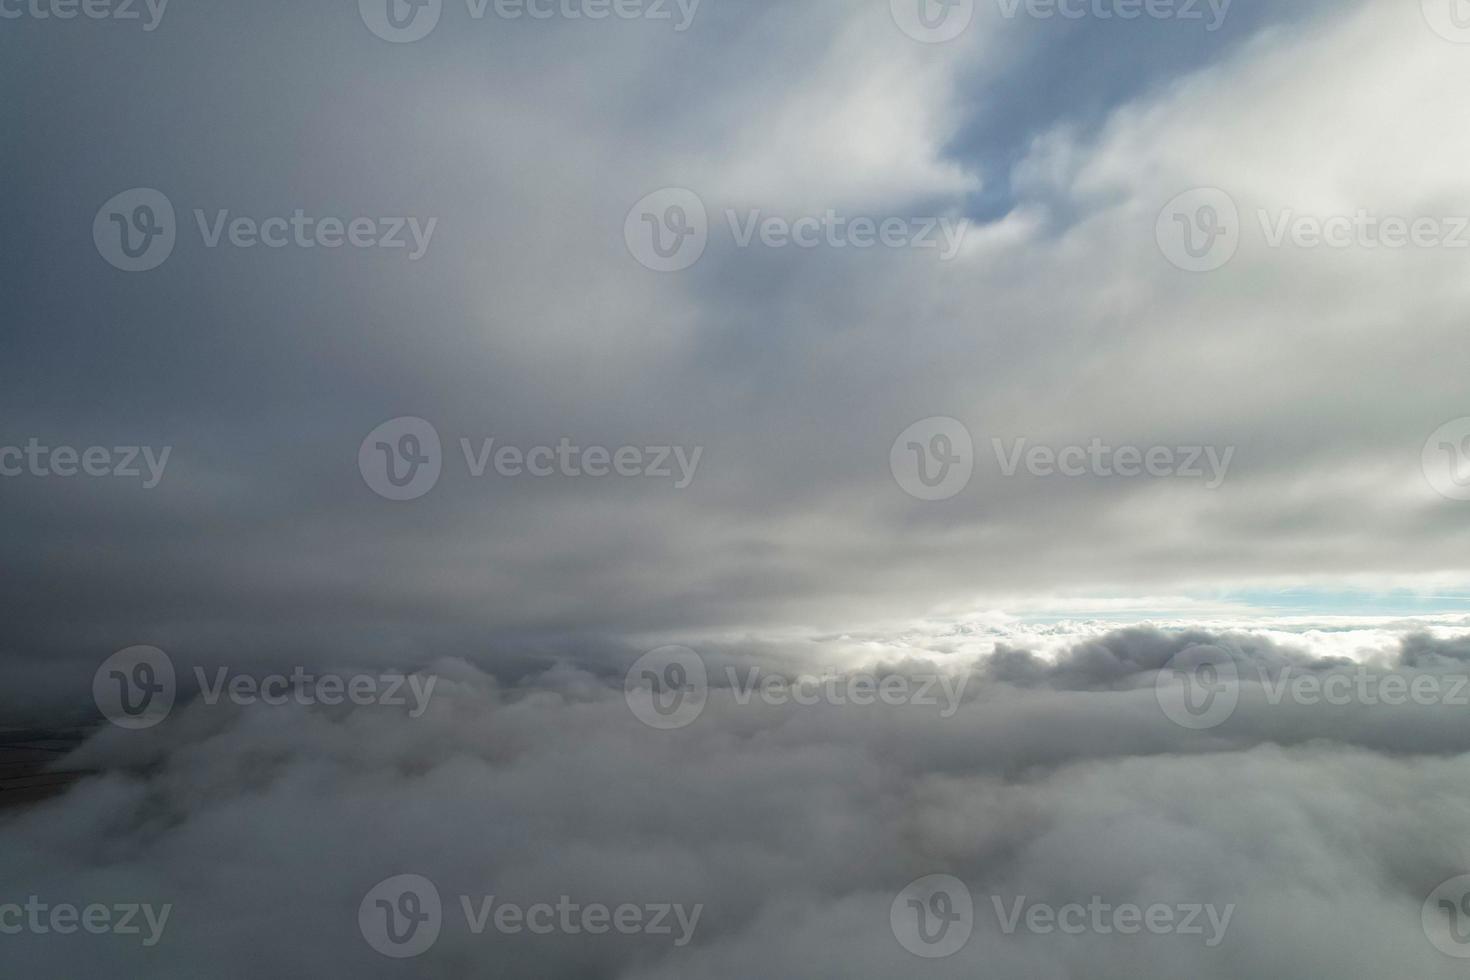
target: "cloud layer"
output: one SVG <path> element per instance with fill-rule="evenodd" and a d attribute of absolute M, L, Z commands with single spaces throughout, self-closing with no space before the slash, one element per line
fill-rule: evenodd
<path fill-rule="evenodd" d="M 465 664 L 443 663 L 431 708 L 418 719 L 389 708 L 233 708 L 196 702 L 155 730 L 101 732 L 73 760 L 103 770 L 64 798 L 8 818 L 1 873 L 10 896 L 173 905 L 162 940 L 149 950 L 123 936 L 6 936 L 7 962 L 28 976 L 70 976 L 106 968 L 156 976 L 399 976 L 409 964 L 378 955 L 358 931 L 357 906 L 378 882 L 404 873 L 427 876 L 445 898 L 445 921 L 437 943 L 410 964 L 415 976 L 663 977 L 892 976 L 921 967 L 938 976 L 1383 976 L 1457 976 L 1458 964 L 1432 947 L 1420 924 L 1421 907 L 1435 887 L 1470 867 L 1460 829 L 1470 808 L 1463 706 L 1269 703 L 1260 680 L 1293 668 L 1318 677 L 1353 664 L 1246 632 L 1136 628 L 1102 635 L 1047 658 L 1012 647 L 951 670 L 967 677 L 963 706 L 947 719 L 924 705 L 744 704 L 718 684 L 698 721 L 678 731 L 657 731 L 637 721 L 618 686 L 567 666 L 510 689 Z M 502 901 L 701 906 L 692 942 L 679 948 L 663 935 L 472 934 L 458 910 L 458 895 Z M 1210 948 L 1194 935 L 1004 934 L 993 903 L 1233 905 L 1221 943 Z M 974 936 L 953 958 L 924 962 L 904 950 L 889 925 L 890 905 L 909 882 L 936 872 L 960 878 L 975 897 Z M 1243 673 L 1239 709 L 1214 731 L 1189 731 L 1169 720 L 1155 692 L 1160 668 L 1204 644 L 1227 652 Z M 1464 639 L 1407 631 L 1383 671 L 1463 672 Z M 874 674 L 916 677 L 943 667 L 912 660 Z"/>

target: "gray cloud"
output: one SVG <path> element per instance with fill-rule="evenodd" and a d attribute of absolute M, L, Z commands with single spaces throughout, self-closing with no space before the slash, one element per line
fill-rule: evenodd
<path fill-rule="evenodd" d="M 1380 4 L 1276 11 L 1241 1 L 1220 33 L 1196 38 L 1183 26 L 981 20 L 953 46 L 918 46 L 895 29 L 882 5 L 704 5 L 692 29 L 676 36 L 655 23 L 481 22 L 402 46 L 374 39 L 351 10 L 190 4 L 149 35 L 103 31 L 112 24 L 20 22 L 2 38 L 6 78 L 45 95 L 0 107 L 8 130 L 34 135 L 7 148 L 23 193 L 6 199 L 12 273 L 0 286 L 16 327 L 5 339 L 2 442 L 172 444 L 174 461 L 160 489 L 7 479 L 13 656 L 84 664 L 140 640 L 205 649 L 239 661 L 264 645 L 355 654 L 377 637 L 385 656 L 468 656 L 581 633 L 619 642 L 643 631 L 850 624 L 854 602 L 898 618 L 964 599 L 992 605 L 1032 592 L 1211 588 L 1268 577 L 1457 576 L 1466 530 L 1458 507 L 1427 490 L 1416 460 L 1429 431 L 1465 411 L 1453 358 L 1457 271 L 1434 256 L 1344 256 L 1334 272 L 1306 256 L 1248 252 L 1215 279 L 1189 280 L 1160 260 L 1149 232 L 1163 192 L 1205 181 L 1233 186 L 1243 205 L 1293 195 L 1302 169 L 1356 154 L 1335 122 L 1292 116 L 1302 135 L 1263 177 L 1233 93 L 1263 71 L 1307 105 L 1320 98 L 1321 77 L 1288 67 L 1295 44 L 1310 38 L 1313 65 L 1372 73 L 1336 56 L 1377 31 L 1452 87 L 1448 45 Z M 722 238 L 688 274 L 657 277 L 631 262 L 619 234 L 630 203 L 663 183 L 697 187 L 711 209 L 758 206 L 771 213 L 963 214 L 977 188 L 1007 186 L 1011 218 L 976 229 L 960 258 L 820 249 L 803 255 L 736 248 Z M 352 464 L 359 439 L 386 417 L 429 417 L 447 440 L 701 445 L 705 460 L 688 491 L 581 480 L 471 480 L 454 470 L 428 499 L 393 507 L 369 493 Z M 100 263 L 86 234 L 97 206 L 123 187 L 164 188 L 182 213 L 410 214 L 441 219 L 428 256 L 213 250 L 187 239 L 162 269 L 131 277 Z M 1238 447 L 1228 482 L 1216 493 L 1179 481 L 1003 479 L 987 455 L 990 438 Z M 935 413 L 962 418 L 981 448 L 974 484 L 955 501 L 930 507 L 904 497 L 886 470 L 886 449 L 907 424 Z M 1106 72 L 1098 36 L 1127 38 L 1129 69 L 1081 104 L 1043 83 L 1058 60 Z M 1432 127 L 1406 118 L 1398 165 L 1424 204 L 1444 187 L 1428 152 L 1411 157 Z M 1236 150 L 1205 165 L 1178 150 L 1188 115 Z M 1344 174 L 1344 197 L 1374 206 L 1385 194 L 1374 178 Z M 1406 293 L 1404 261 L 1429 285 Z M 998 53 L 1002 39 L 1024 40 L 1023 56 Z"/>
<path fill-rule="evenodd" d="M 492 971 L 518 976 L 890 976 L 917 964 L 888 930 L 888 904 L 910 880 L 939 870 L 960 877 L 977 897 L 976 935 L 957 957 L 931 964 L 939 975 L 1071 975 L 1376 976 L 1392 968 L 1448 978 L 1456 968 L 1423 937 L 1418 909 L 1437 883 L 1464 872 L 1469 856 L 1457 841 L 1467 743 L 1461 709 L 1406 705 L 1343 709 L 1250 701 L 1217 732 L 1186 732 L 1167 719 L 1153 696 L 1153 679 L 1169 651 L 1210 642 L 1249 662 L 1323 664 L 1303 651 L 1250 636 L 1129 629 L 1072 648 L 1038 687 L 995 679 L 1016 649 L 974 664 L 978 683 L 957 715 L 944 721 L 916 706 L 745 706 L 718 690 L 693 726 L 668 733 L 643 727 L 628 710 L 619 688 L 569 667 L 509 689 L 465 664 L 439 663 L 440 686 L 428 712 L 416 720 L 394 709 L 222 708 L 197 702 L 155 730 L 100 732 L 72 761 L 102 771 L 63 798 L 6 818 L 5 894 L 174 905 L 163 941 L 148 951 L 119 937 L 7 936 L 7 960 L 30 975 L 62 976 L 109 968 L 160 976 L 393 976 L 405 965 L 377 956 L 356 930 L 356 905 L 374 884 L 394 874 L 425 874 L 445 896 L 495 894 L 501 901 L 676 902 L 704 908 L 693 942 L 677 950 L 659 936 L 474 936 L 452 912 L 436 945 L 412 964 L 421 977 Z M 1217 903 L 1237 908 L 1223 943 L 1208 949 L 1184 936 L 1003 935 L 990 909 L 990 895 L 1041 902 Z"/>

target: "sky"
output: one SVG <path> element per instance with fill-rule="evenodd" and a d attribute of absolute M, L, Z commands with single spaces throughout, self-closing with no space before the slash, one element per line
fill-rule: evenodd
<path fill-rule="evenodd" d="M 908 37 L 884 3 L 722 4 L 705 0 L 682 32 L 678 7 L 667 19 L 480 18 L 454 2 L 417 43 L 383 42 L 348 4 L 176 4 L 158 22 L 7 20 L 5 73 L 29 97 L 6 100 L 6 267 L 5 445 L 172 447 L 162 479 L 6 478 L 12 657 L 86 660 L 133 641 L 239 658 L 250 647 L 347 650 L 394 660 L 684 632 L 816 628 L 987 611 L 1040 595 L 1082 613 L 1090 596 L 1214 595 L 1260 589 L 1446 595 L 1445 610 L 1465 608 L 1466 502 L 1437 494 L 1420 465 L 1426 439 L 1464 415 L 1461 255 L 1453 248 L 1272 248 L 1256 214 L 1451 216 L 1459 200 L 1464 137 L 1448 125 L 1468 61 L 1411 3 L 1233 4 L 1215 31 L 1204 21 L 1037 18 L 982 2 L 962 35 L 938 45 Z M 460 441 L 499 446 L 701 447 L 694 479 L 471 475 Z M 1003 472 L 1014 447 L 1090 445 L 1234 450 L 1223 480 Z M 752 213 L 795 221 L 833 209 L 843 219 L 968 222 L 956 255 L 937 248 L 739 245 Z M 264 220 L 305 217 L 438 219 L 424 251 L 388 248 L 232 247 L 219 217 Z M 363 438 L 388 419 L 424 418 L 443 439 L 444 472 L 431 493 L 409 502 L 381 498 L 355 465 Z M 1225 189 L 1241 211 L 1239 252 L 1209 274 L 1177 269 L 1155 239 L 1161 208 L 1198 186 Z M 165 263 L 143 274 L 112 268 L 87 233 L 104 202 L 134 187 L 159 190 L 176 210 L 177 242 Z M 652 272 L 629 254 L 624 220 L 640 198 L 669 186 L 693 190 L 709 213 L 708 247 L 679 273 Z M 888 450 L 911 424 L 936 417 L 960 421 L 975 445 L 971 482 L 947 501 L 916 500 L 894 479 Z"/>
<path fill-rule="evenodd" d="M 181 715 L 151 733 L 103 732 L 87 757 L 105 776 L 17 825 L 40 849 L 10 869 L 35 881 L 146 881 L 161 894 L 269 891 L 239 866 L 185 888 L 176 874 L 215 836 L 274 870 L 332 845 L 318 828 L 274 839 L 319 807 L 368 840 L 351 807 L 381 789 L 384 819 L 429 835 L 433 811 L 467 823 L 450 835 L 499 875 L 499 847 L 547 847 L 515 880 L 528 889 L 584 845 L 604 882 L 639 873 L 639 826 L 740 799 L 775 839 L 675 831 L 649 888 L 720 896 L 731 916 L 687 962 L 629 944 L 611 957 L 577 942 L 522 953 L 537 975 L 741 975 L 740 960 L 779 950 L 793 975 L 889 975 L 888 953 L 864 953 L 867 909 L 894 875 L 931 867 L 1064 893 L 1119 874 L 1087 843 L 1117 832 L 1119 853 L 1245 847 L 1259 946 L 1210 961 L 1225 976 L 1287 975 L 1307 967 L 1368 976 L 1411 957 L 1420 976 L 1439 975 L 1415 920 L 1371 953 L 1341 924 L 1418 905 L 1459 858 L 1429 841 L 1466 815 L 1452 778 L 1464 748 L 1439 712 L 1333 720 L 1317 745 L 1310 713 L 1250 714 L 1231 738 L 1197 737 L 1146 713 L 1161 643 L 1226 647 L 1235 662 L 1423 670 L 1422 644 L 1449 645 L 1434 670 L 1454 668 L 1470 626 L 1470 410 L 1464 98 L 1470 78 L 1470 13 L 1460 0 L 1059 0 L 616 0 L 136 1 L 0 1 L 0 316 L 0 498 L 5 510 L 0 710 L 16 725 L 95 719 L 98 666 L 117 651 L 157 647 L 177 670 Z M 969 676 L 1004 707 L 935 733 L 859 712 L 808 712 L 763 739 L 716 684 L 702 734 L 646 748 L 622 701 L 629 665 L 667 644 L 694 649 L 717 679 L 724 667 Z M 197 702 L 202 676 L 302 669 L 444 675 L 429 723 L 289 708 L 276 726 Z M 1062 948 L 1009 950 L 1003 968 L 1061 977 L 1091 961 L 1108 976 L 1202 965 L 1093 938 Z M 565 801 L 538 784 L 520 809 L 475 794 L 535 774 L 618 783 L 605 824 L 533 826 Z M 1099 725 L 1100 754 L 1049 754 L 1036 766 L 952 762 L 941 740 L 989 735 L 1011 751 L 1076 724 L 1072 708 Z M 740 747 L 752 783 L 689 776 L 682 802 L 640 802 L 637 760 L 694 766 L 711 741 Z M 245 921 L 224 943 L 305 921 L 368 882 L 322 870 L 297 907 L 254 916 L 218 903 L 197 921 Z M 390 975 L 391 962 L 345 960 L 295 934 L 269 962 L 282 975 Z M 1292 798 L 1227 821 L 1203 759 Z M 1340 833 L 1389 853 L 1378 866 L 1312 834 L 1326 800 L 1350 810 Z M 1157 827 L 1139 801 L 1196 779 L 1200 809 Z M 1378 821 L 1392 794 L 1441 794 L 1397 840 Z M 1129 667 L 1078 688 L 1063 667 L 1100 643 Z M 812 841 L 829 833 L 858 853 L 903 838 L 865 878 Z M 1300 834 L 1298 883 L 1274 880 L 1267 829 Z M 1294 944 L 1273 931 L 1291 892 L 1325 933 Z M 1200 858 L 1196 892 L 1233 895 L 1228 861 Z M 460 937 L 424 968 L 447 977 L 481 962 Z M 196 975 L 208 947 L 183 941 L 155 975 Z M 80 969 L 93 951 L 38 943 L 32 964 Z M 959 843 L 957 827 L 979 814 L 1000 822 L 995 841 Z M 452 868 L 450 839 L 389 865 Z M 1349 915 L 1310 903 L 1346 888 L 1364 905 Z M 1058 813 L 1051 831 L 1022 829 L 1032 811 Z M 157 838 L 150 826 L 173 818 L 185 837 Z M 149 857 L 108 871 L 120 847 Z"/>

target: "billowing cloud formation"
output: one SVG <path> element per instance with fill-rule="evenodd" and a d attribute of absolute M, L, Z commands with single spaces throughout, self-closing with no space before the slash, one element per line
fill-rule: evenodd
<path fill-rule="evenodd" d="M 6 819 L 1 900 L 170 904 L 173 910 L 155 947 L 121 936 L 5 936 L 7 965 L 21 976 L 77 976 L 104 969 L 147 976 L 460 977 L 891 977 L 919 970 L 937 976 L 1455 977 L 1461 969 L 1426 938 L 1420 910 L 1437 885 L 1470 870 L 1462 829 L 1470 804 L 1470 734 L 1455 703 L 1310 703 L 1288 695 L 1272 704 L 1265 681 L 1293 670 L 1318 678 L 1357 666 L 1251 634 L 1133 628 L 1083 642 L 1052 658 L 1011 647 L 947 673 L 963 679 L 963 703 L 949 718 L 922 704 L 773 704 L 718 684 L 692 725 L 660 732 L 635 719 L 619 686 L 567 667 L 509 689 L 467 665 L 443 662 L 432 706 L 418 719 L 388 708 L 226 708 L 197 702 L 154 730 L 100 732 L 74 760 L 103 771 L 62 798 Z M 701 907 L 687 944 L 665 934 L 472 933 L 458 902 L 467 895 L 474 910 L 491 894 L 499 902 Z M 379 956 L 359 929 L 358 906 L 378 883 L 408 873 L 432 880 L 445 908 L 438 940 L 410 963 Z M 973 936 L 952 958 L 921 961 L 905 950 L 890 923 L 891 905 L 910 882 L 938 872 L 958 878 L 974 898 Z M 1074 935 L 1002 928 L 1020 898 L 1026 907 L 1084 905 L 1230 909 L 1216 932 L 1124 935 L 1090 927 Z M 1190 731 L 1168 718 L 1157 690 L 1161 668 L 1201 647 L 1222 651 L 1240 670 L 1239 707 L 1212 731 Z M 1408 632 L 1398 642 L 1403 663 L 1372 664 L 1373 671 L 1453 679 L 1463 640 Z M 872 675 L 918 677 L 941 668 L 912 661 Z M 723 658 L 710 657 L 711 676 L 725 677 Z"/>

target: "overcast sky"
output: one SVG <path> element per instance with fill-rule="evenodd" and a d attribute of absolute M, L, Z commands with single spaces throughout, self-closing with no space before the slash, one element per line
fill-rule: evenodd
<path fill-rule="evenodd" d="M 0 622 L 0 729 L 108 719 L 66 764 L 94 774 L 42 806 L 1 811 L 0 955 L 28 976 L 593 977 L 1148 977 L 1463 976 L 1470 898 L 1464 668 L 1470 661 L 1470 197 L 1467 192 L 1470 9 L 1453 0 L 408 0 L 0 0 Z M 370 922 L 415 914 L 399 875 L 434 881 L 452 914 L 460 897 L 697 904 L 703 917 L 684 946 L 645 936 L 481 936 L 453 921 L 409 962 Z M 1216 946 L 1171 936 L 1010 934 L 990 903 L 1088 901 L 1230 907 Z M 408 707 L 209 698 L 214 677 L 254 683 L 273 670 L 379 681 L 387 668 L 439 686 Z M 167 903 L 175 916 L 157 945 L 10 928 L 7 902 Z M 946 708 L 752 697 L 752 676 L 939 684 Z M 899 925 L 936 874 L 974 895 L 974 940 L 938 959 Z M 1283 694 L 1290 679 L 1362 685 L 1342 704 Z M 128 711 L 169 667 L 166 719 Z M 1384 701 L 1379 684 L 1432 687 L 1430 701 Z M 0 791 L 29 763 L 0 757 Z"/>
<path fill-rule="evenodd" d="M 1437 494 L 1420 462 L 1431 433 L 1468 413 L 1464 372 L 1465 254 L 1451 248 L 1271 247 L 1257 214 L 1447 216 L 1462 208 L 1466 133 L 1449 125 L 1470 76 L 1470 52 L 1435 32 L 1416 3 L 1269 3 L 1240 0 L 1197 21 L 1038 18 L 986 1 L 949 43 L 915 41 L 884 2 L 704 3 L 666 19 L 479 19 L 453 1 L 423 40 L 388 43 L 348 4 L 174 2 L 158 22 L 13 19 L 3 23 L 5 163 L 5 356 L 0 362 L 4 444 L 173 447 L 161 480 L 5 478 L 11 654 L 89 657 L 137 641 L 203 651 L 235 644 L 416 657 L 668 633 L 817 628 L 1045 605 L 1068 615 L 1095 598 L 1242 596 L 1282 588 L 1462 595 L 1470 504 Z M 459 443 L 703 449 L 692 479 L 471 476 Z M 1015 446 L 1198 447 L 1233 453 L 1220 481 L 1189 478 L 1005 475 L 992 439 Z M 337 248 L 206 246 L 218 219 L 288 217 L 437 219 L 425 249 Z M 752 214 L 796 218 L 942 219 L 965 232 L 957 248 L 740 246 L 736 230 Z M 356 465 L 364 437 L 399 416 L 426 419 L 443 440 L 443 476 L 425 497 L 396 503 L 373 492 Z M 177 241 L 166 263 L 146 273 L 121 272 L 102 260 L 90 232 L 104 202 L 137 187 L 159 190 L 176 210 Z M 624 225 L 639 199 L 666 186 L 691 189 L 708 210 L 708 247 L 691 269 L 656 273 L 635 260 Z M 1155 235 L 1161 208 L 1196 187 L 1221 188 L 1239 208 L 1239 253 L 1208 274 L 1176 268 Z M 894 440 L 916 421 L 957 419 L 973 439 L 973 476 L 960 493 L 937 503 L 906 494 L 889 466 Z"/>

